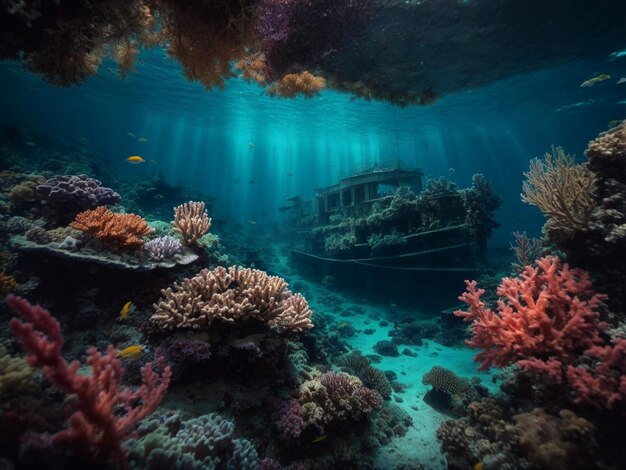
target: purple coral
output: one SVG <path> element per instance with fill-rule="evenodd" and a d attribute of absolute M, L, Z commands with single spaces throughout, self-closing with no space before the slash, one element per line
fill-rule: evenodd
<path fill-rule="evenodd" d="M 301 409 L 301 404 L 293 400 L 292 401 L 286 402 L 282 404 L 278 412 L 278 417 L 275 423 L 281 434 L 281 439 L 288 441 L 297 439 L 301 435 L 304 425 Z"/>
<path fill-rule="evenodd" d="M 120 199 L 120 195 L 110 188 L 102 186 L 100 181 L 83 174 L 79 175 L 58 175 L 49 179 L 43 184 L 37 186 L 37 192 L 42 199 L 42 203 L 46 204 L 60 212 L 65 213 L 76 213 L 84 210 L 117 203 Z"/>
<path fill-rule="evenodd" d="M 211 358 L 210 346 L 207 342 L 198 340 L 188 339 L 176 339 L 164 350 L 164 354 L 168 362 L 180 363 L 185 362 L 200 363 L 206 361 Z"/>
<path fill-rule="evenodd" d="M 179 240 L 171 236 L 164 236 L 162 237 L 158 237 L 145 243 L 143 247 L 146 252 L 151 259 L 159 261 L 170 258 L 177 254 L 182 252 L 182 246 Z"/>

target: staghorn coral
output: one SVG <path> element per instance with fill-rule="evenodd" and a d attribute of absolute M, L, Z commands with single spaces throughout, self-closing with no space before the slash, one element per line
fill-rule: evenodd
<path fill-rule="evenodd" d="M 319 94 L 326 86 L 326 81 L 324 78 L 315 76 L 307 71 L 303 71 L 298 73 L 292 73 L 284 75 L 278 82 L 273 84 L 266 89 L 270 96 L 277 96 L 289 98 L 293 98 L 299 95 L 309 98 Z"/>
<path fill-rule="evenodd" d="M 575 232 L 587 230 L 595 203 L 593 197 L 593 190 L 596 177 L 584 164 L 574 164 L 573 156 L 567 155 L 561 147 L 552 147 L 551 152 L 545 154 L 543 161 L 536 159 L 531 160 L 529 171 L 524 173 L 526 180 L 523 184 L 522 202 L 538 206 L 548 218 L 546 228 L 548 232 L 561 233 L 566 236 Z"/>
<path fill-rule="evenodd" d="M 165 330 L 190 328 L 197 329 L 208 329 L 215 320 L 231 323 L 251 318 L 259 320 L 280 331 L 300 331 L 313 327 L 310 318 L 312 313 L 305 299 L 299 294 L 292 294 L 284 280 L 276 276 L 270 276 L 263 271 L 233 266 L 229 268 L 219 267 L 213 270 L 204 269 L 194 277 L 186 279 L 162 291 L 163 298 L 154 306 L 155 312 L 151 318 L 158 327 Z"/>
<path fill-rule="evenodd" d="M 183 243 L 187 245 L 195 244 L 198 239 L 208 232 L 211 226 L 211 218 L 208 217 L 204 202 L 198 202 L 190 201 L 174 208 L 174 221 L 171 222 L 175 232 L 179 233 L 183 239 Z"/>
<path fill-rule="evenodd" d="M 73 228 L 87 233 L 101 240 L 104 244 L 117 249 L 136 249 L 140 247 L 144 244 L 143 237 L 151 233 L 152 230 L 143 218 L 134 214 L 122 214 L 114 213 L 104 207 L 99 207 L 93 210 L 89 210 L 79 213 L 70 225 Z"/>
<path fill-rule="evenodd" d="M 33 370 L 28 365 L 25 359 L 10 356 L 4 346 L 0 344 L 0 402 L 4 402 L 13 398 L 19 397 L 20 395 L 33 389 L 34 383 L 32 380 Z"/>

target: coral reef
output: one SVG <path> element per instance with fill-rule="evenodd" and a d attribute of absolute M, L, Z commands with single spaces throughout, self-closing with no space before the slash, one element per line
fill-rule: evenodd
<path fill-rule="evenodd" d="M 268 87 L 267 91 L 270 96 L 277 96 L 291 98 L 302 95 L 306 98 L 311 98 L 316 95 L 325 88 L 326 84 L 325 78 L 317 77 L 306 71 L 287 74 L 276 83 Z"/>
<path fill-rule="evenodd" d="M 599 455 L 595 427 L 588 421 L 565 409 L 560 411 L 558 417 L 548 414 L 543 410 L 538 408 L 529 413 L 523 413 L 516 415 L 502 403 L 490 398 L 470 404 L 468 417 L 444 422 L 437 431 L 437 436 L 447 457 L 448 467 L 453 470 L 472 468 L 480 463 L 481 467 L 487 470 L 502 468 L 562 469 L 562 470 L 591 468 L 596 465 Z"/>
<path fill-rule="evenodd" d="M 156 409 L 168 387 L 171 373 L 169 366 L 165 366 L 161 357 L 153 364 L 161 373 L 154 371 L 152 363 L 147 363 L 142 369 L 143 386 L 134 391 L 121 386 L 122 366 L 112 345 L 108 349 L 105 356 L 92 347 L 87 352 L 87 363 L 91 368 L 91 375 L 82 375 L 77 372 L 81 365 L 77 360 L 68 365 L 60 353 L 64 342 L 58 321 L 45 309 L 30 304 L 24 299 L 10 295 L 6 302 L 23 320 L 14 317 L 10 323 L 11 330 L 27 352 L 27 360 L 30 366 L 40 368 L 55 387 L 66 394 L 75 396 L 77 409 L 69 420 L 70 427 L 55 434 L 52 438 L 53 442 L 70 443 L 78 454 L 84 455 L 96 461 L 115 461 L 125 467 L 126 457 L 123 441 L 129 438 L 136 424 Z M 118 406 L 124 410 L 124 414 L 117 414 Z"/>
<path fill-rule="evenodd" d="M 208 232 L 211 226 L 211 221 L 205 208 L 205 203 L 191 201 L 174 208 L 174 219 L 171 223 L 175 232 L 181 235 L 184 244 L 188 246 L 194 244 L 197 240 Z"/>
<path fill-rule="evenodd" d="M 484 175 L 480 174 L 474 174 L 472 178 L 472 187 L 461 192 L 466 213 L 465 221 L 467 225 L 471 241 L 474 251 L 477 256 L 481 256 L 485 254 L 487 250 L 487 239 L 499 225 L 494 219 L 495 213 L 502 203 L 501 199 L 496 196 Z"/>
<path fill-rule="evenodd" d="M 297 332 L 313 327 L 310 318 L 312 313 L 305 299 L 299 294 L 293 294 L 287 289 L 288 285 L 282 278 L 267 275 L 264 271 L 234 267 L 227 268 L 219 267 L 211 271 L 207 269 L 203 270 L 194 277 L 186 279 L 162 291 L 163 298 L 155 305 L 155 312 L 150 319 L 161 329 L 208 329 L 215 320 L 232 323 L 248 319 L 259 320 L 280 331 L 290 331 Z"/>
<path fill-rule="evenodd" d="M 89 210 L 79 213 L 70 225 L 73 228 L 87 233 L 101 240 L 106 245 L 112 248 L 122 250 L 126 249 L 130 250 L 140 248 L 144 243 L 143 237 L 151 233 L 152 229 L 147 224 L 144 219 L 137 215 L 133 214 L 122 214 L 114 213 L 104 207 L 99 207 L 93 210 Z"/>
<path fill-rule="evenodd" d="M 336 361 L 337 365 L 341 366 L 346 369 L 350 373 L 356 376 L 360 379 L 364 386 L 370 389 L 375 390 L 386 400 L 391 397 L 392 387 L 384 372 L 371 366 L 370 360 L 355 350 L 349 354 L 338 358 Z"/>

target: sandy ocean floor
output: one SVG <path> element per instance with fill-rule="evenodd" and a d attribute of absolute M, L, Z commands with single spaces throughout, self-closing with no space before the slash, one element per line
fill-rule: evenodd
<path fill-rule="evenodd" d="M 372 364 L 378 369 L 396 372 L 397 380 L 406 386 L 405 391 L 398 393 L 394 392 L 391 401 L 409 413 L 413 420 L 413 424 L 404 437 L 395 438 L 380 450 L 376 458 L 376 463 L 380 468 L 393 469 L 400 465 L 422 466 L 430 470 L 446 469 L 446 461 L 436 437 L 436 431 L 440 423 L 450 418 L 438 412 L 423 401 L 424 396 L 430 387 L 422 384 L 422 376 L 437 364 L 452 370 L 459 376 L 470 377 L 480 377 L 481 383 L 493 393 L 498 392 L 498 384 L 493 384 L 491 374 L 477 371 L 476 366 L 472 359 L 475 353 L 467 348 L 450 348 L 431 340 L 424 340 L 423 346 L 398 345 L 400 355 L 396 357 L 382 356 L 382 362 Z M 374 345 L 380 340 L 390 340 L 389 332 L 393 329 L 393 318 L 401 318 L 411 316 L 425 320 L 437 316 L 439 312 L 426 313 L 408 310 L 393 306 L 393 316 L 386 306 L 358 302 L 339 292 L 332 291 L 319 284 L 313 283 L 294 275 L 289 268 L 280 265 L 272 267 L 290 281 L 290 285 L 301 283 L 306 286 L 307 298 L 312 309 L 327 314 L 333 315 L 338 323 L 349 322 L 356 332 L 354 336 L 341 338 L 364 355 L 375 354 Z M 319 302 L 330 295 L 342 302 L 334 309 Z M 417 357 L 401 354 L 405 349 L 410 350 Z M 375 329 L 373 334 L 362 333 L 368 329 Z M 388 324 L 384 326 L 379 325 L 382 320 L 386 320 Z M 400 397 L 400 403 L 394 398 Z"/>

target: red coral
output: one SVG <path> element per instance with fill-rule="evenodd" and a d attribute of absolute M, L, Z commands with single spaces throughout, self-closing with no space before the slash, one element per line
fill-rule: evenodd
<path fill-rule="evenodd" d="M 82 375 L 77 372 L 81 365 L 77 360 L 68 364 L 61 354 L 63 339 L 58 321 L 45 309 L 30 304 L 27 300 L 10 294 L 7 298 L 8 305 L 24 319 L 13 318 L 10 322 L 11 329 L 27 353 L 27 360 L 31 366 L 40 368 L 55 387 L 69 395 L 75 395 L 77 410 L 69 419 L 70 427 L 51 436 L 54 442 L 69 442 L 77 452 L 87 455 L 95 461 L 107 461 L 115 458 L 122 467 L 126 466 L 125 449 L 121 442 L 129 438 L 135 424 L 154 411 L 159 404 L 168 387 L 171 376 L 170 366 L 164 367 L 162 358 L 157 359 L 156 366 L 162 370 L 161 375 L 153 371 L 152 364 L 148 363 L 142 369 L 143 385 L 134 391 L 120 385 L 123 369 L 112 345 L 108 347 L 106 355 L 102 355 L 94 348 L 89 348 L 87 364 L 91 367 L 92 375 Z"/>
<path fill-rule="evenodd" d="M 142 246 L 144 242 L 141 238 L 153 232 L 143 218 L 135 214 L 124 214 L 114 213 L 105 207 L 99 207 L 93 210 L 89 210 L 79 213 L 70 225 L 71 227 L 88 233 L 100 239 L 106 244 L 112 247 L 124 249 L 136 249 Z"/>
<path fill-rule="evenodd" d="M 477 289 L 475 281 L 466 281 L 467 289 L 459 298 L 468 304 L 468 311 L 457 310 L 454 314 L 471 322 L 473 337 L 466 343 L 472 348 L 485 349 L 474 357 L 480 364 L 479 370 L 505 366 L 517 361 L 528 359 L 548 360 L 553 357 L 564 358 L 574 358 L 583 351 L 603 343 L 599 333 L 608 326 L 599 320 L 598 310 L 606 296 L 593 292 L 588 272 L 577 269 L 570 269 L 566 262 L 563 266 L 557 257 L 547 256 L 536 261 L 537 267 L 527 266 L 518 278 L 503 278 L 497 292 L 499 296 L 497 311 L 487 308 L 480 299 L 484 293 L 484 289 Z"/>

